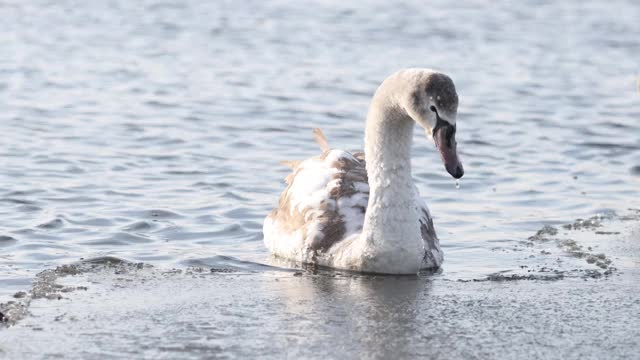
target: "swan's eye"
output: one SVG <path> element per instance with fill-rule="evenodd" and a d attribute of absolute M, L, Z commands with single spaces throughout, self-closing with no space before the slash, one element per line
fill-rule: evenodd
<path fill-rule="evenodd" d="M 435 113 L 437 113 L 436 107 L 432 105 L 431 107 L 430 105 L 430 110 Z"/>

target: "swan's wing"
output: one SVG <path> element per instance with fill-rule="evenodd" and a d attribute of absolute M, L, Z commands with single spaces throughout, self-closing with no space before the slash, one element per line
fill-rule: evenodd
<path fill-rule="evenodd" d="M 421 198 L 416 188 L 416 195 L 419 219 L 422 239 L 423 239 L 425 248 L 425 254 L 422 268 L 436 268 L 440 266 L 443 261 L 443 254 L 439 244 L 439 240 L 436 233 L 431 215 L 425 202 Z"/>
<path fill-rule="evenodd" d="M 325 251 L 346 237 L 361 230 L 368 201 L 369 189 L 363 154 L 353 154 L 340 150 L 330 150 L 317 157 L 306 160 L 296 165 L 287 179 L 288 186 L 281 195 L 278 207 L 271 212 L 265 221 L 265 244 L 276 254 L 283 256 L 292 256 L 302 247 L 314 250 Z"/>

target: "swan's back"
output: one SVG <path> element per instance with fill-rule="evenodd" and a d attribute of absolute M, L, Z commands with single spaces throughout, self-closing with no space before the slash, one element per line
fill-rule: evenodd
<path fill-rule="evenodd" d="M 325 252 L 337 243 L 350 236 L 361 232 L 369 196 L 369 188 L 363 153 L 351 153 L 340 150 L 326 150 L 320 155 L 298 163 L 293 163 L 293 172 L 285 179 L 288 185 L 281 195 L 278 206 L 268 215 L 264 225 L 265 245 L 276 255 L 299 260 L 304 262 L 308 261 L 310 256 Z"/>

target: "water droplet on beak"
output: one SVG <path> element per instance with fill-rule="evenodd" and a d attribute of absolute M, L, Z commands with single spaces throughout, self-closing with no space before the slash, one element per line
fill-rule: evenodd
<path fill-rule="evenodd" d="M 455 185 L 456 189 L 460 189 L 460 180 L 458 179 L 455 180 Z"/>

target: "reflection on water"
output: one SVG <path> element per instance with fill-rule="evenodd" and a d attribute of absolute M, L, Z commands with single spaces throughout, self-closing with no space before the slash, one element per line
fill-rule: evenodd
<path fill-rule="evenodd" d="M 410 334 L 416 332 L 418 324 L 416 323 L 420 307 L 419 301 L 429 289 L 430 285 L 429 281 L 420 281 L 415 277 L 349 277 L 338 279 L 327 276 L 319 276 L 300 280 L 296 285 L 286 288 L 283 293 L 286 303 L 286 309 L 289 314 L 312 314 L 313 324 L 302 322 L 296 324 L 299 333 L 304 334 L 307 326 L 320 326 L 332 331 L 331 338 L 345 338 L 358 339 L 352 344 L 365 353 L 378 354 L 381 358 L 401 354 L 411 340 Z"/>

